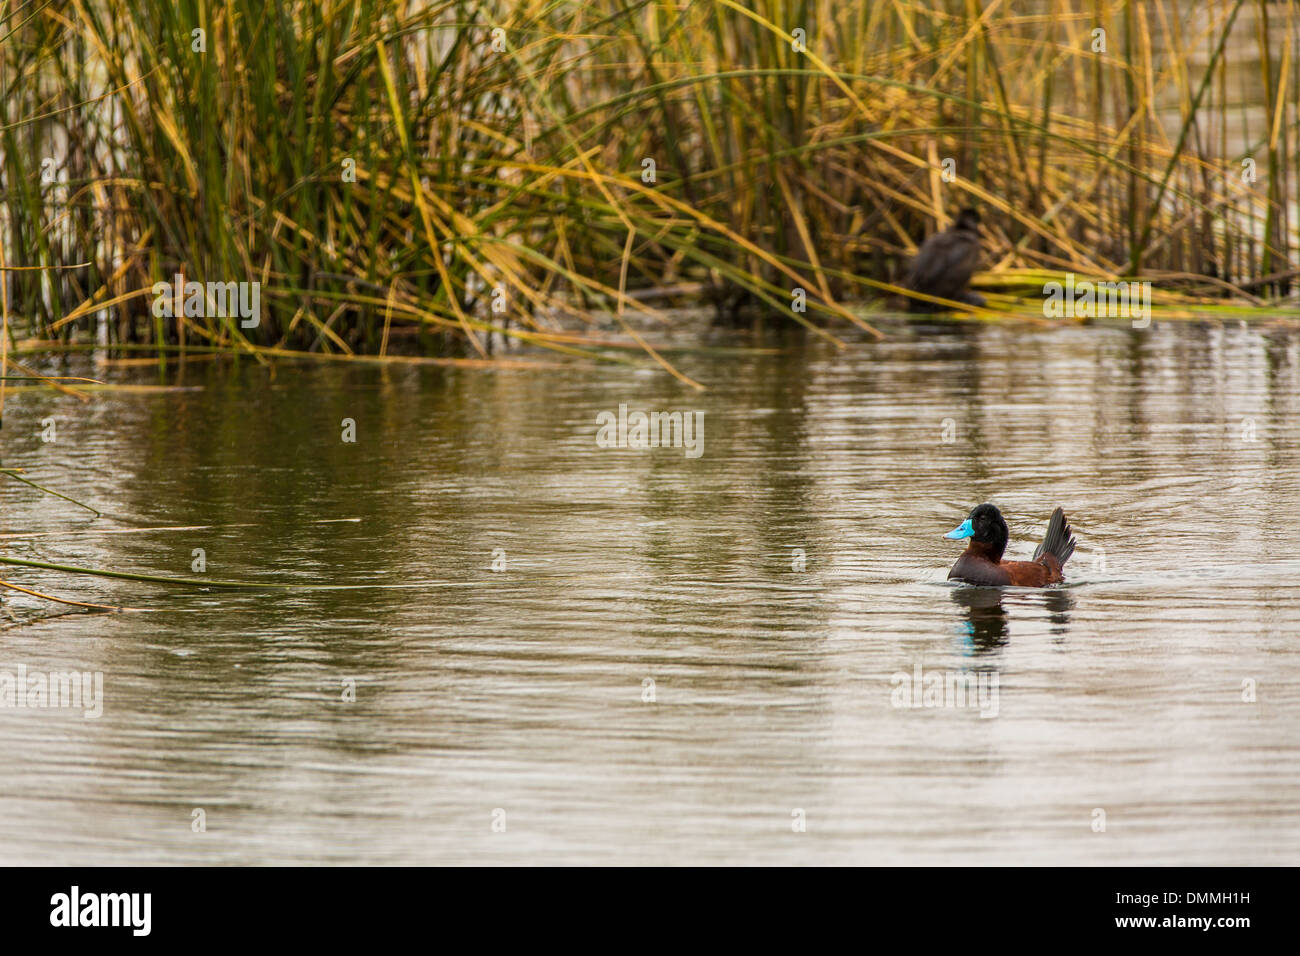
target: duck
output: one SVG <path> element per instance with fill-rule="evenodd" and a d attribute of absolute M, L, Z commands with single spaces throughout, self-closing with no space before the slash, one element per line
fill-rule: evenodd
<path fill-rule="evenodd" d="M 991 503 L 976 506 L 961 525 L 943 536 L 950 539 L 970 539 L 968 546 L 949 572 L 948 579 L 975 585 L 993 586 L 1043 587 L 1064 582 L 1064 566 L 1075 550 L 1076 542 L 1063 510 L 1058 506 L 1052 513 L 1045 536 L 1030 561 L 1007 561 L 1002 559 L 1009 537 L 1008 527 L 998 508 Z"/>
<path fill-rule="evenodd" d="M 902 283 L 908 290 L 975 306 L 985 306 L 985 299 L 967 287 L 977 267 L 980 253 L 979 225 L 981 220 L 978 212 L 971 207 L 960 210 L 952 227 L 926 238 L 911 263 Z M 949 307 L 933 302 L 909 298 L 906 304 L 910 312 L 926 312 L 949 311 Z"/>

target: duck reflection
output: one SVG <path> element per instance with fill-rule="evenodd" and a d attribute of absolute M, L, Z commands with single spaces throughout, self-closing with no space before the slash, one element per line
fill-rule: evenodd
<path fill-rule="evenodd" d="M 1009 616 L 1003 605 L 1004 592 L 1000 587 L 956 587 L 951 592 L 953 601 L 966 609 L 966 619 L 963 623 L 963 629 L 975 653 L 987 653 L 1003 646 L 1009 642 Z M 1046 610 L 1052 635 L 1064 635 L 1068 632 L 1075 601 L 1068 589 L 1050 588 L 1033 595 L 1034 601 L 1041 599 Z"/>
<path fill-rule="evenodd" d="M 1075 607 L 1075 600 L 1068 589 L 1051 588 L 1043 592 L 1044 603 L 1048 613 L 1048 619 L 1052 626 L 1050 631 L 1055 635 L 1063 635 L 1068 632 L 1071 619 L 1069 612 Z"/>
<path fill-rule="evenodd" d="M 967 638 L 977 653 L 985 653 L 995 650 L 1008 642 L 1008 616 L 1002 604 L 1002 589 L 994 587 L 957 587 L 952 590 L 952 600 L 966 608 L 966 620 L 963 625 Z"/>

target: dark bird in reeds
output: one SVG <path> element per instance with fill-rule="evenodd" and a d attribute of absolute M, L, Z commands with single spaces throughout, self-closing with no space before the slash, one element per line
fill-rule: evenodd
<path fill-rule="evenodd" d="M 929 237 L 924 241 L 910 265 L 901 285 L 912 291 L 976 306 L 984 305 L 985 299 L 969 289 L 968 284 L 977 267 L 980 253 L 979 227 L 980 219 L 978 212 L 966 207 L 959 213 L 952 227 Z M 908 309 L 912 312 L 950 311 L 950 307 L 920 299 L 908 298 Z"/>
<path fill-rule="evenodd" d="M 951 539 L 970 539 L 968 546 L 951 569 L 948 578 L 975 585 L 1039 587 L 1064 582 L 1063 567 L 1074 551 L 1076 542 L 1064 513 L 1059 507 L 1052 513 L 1044 540 L 1038 547 L 1031 561 L 1003 561 L 1002 556 L 1008 543 L 1009 533 L 1006 523 L 996 506 L 986 503 L 976 507 L 962 524 L 944 536 Z"/>

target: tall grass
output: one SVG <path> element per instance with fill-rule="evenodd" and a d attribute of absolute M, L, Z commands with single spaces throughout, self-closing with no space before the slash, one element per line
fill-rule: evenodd
<path fill-rule="evenodd" d="M 379 3 L 372 0 L 0 0 L 0 225 L 6 346 L 71 348 L 83 345 L 353 353 L 487 354 L 499 336 L 584 355 L 607 340 L 581 325 L 610 318 L 641 341 L 626 312 L 647 309 L 643 288 L 736 289 L 821 332 L 862 318 L 844 304 L 883 293 L 918 239 L 966 203 L 983 209 L 990 285 L 1031 286 L 1045 271 L 1151 277 L 1189 292 L 1254 301 L 1287 293 L 1296 268 L 1295 182 L 1300 160 L 1300 72 L 1295 5 L 1237 0 L 1135 4 L 1112 0 L 873 2 L 866 0 L 645 0 Z M 151 287 L 177 273 L 198 281 L 260 281 L 264 315 L 255 329 L 220 316 L 155 317 Z M 1262 119 L 1244 109 L 1242 83 L 1261 93 Z M 793 289 L 805 290 L 808 312 L 791 309 Z M 1232 68 L 1236 60 L 1257 64 L 1255 77 Z"/>

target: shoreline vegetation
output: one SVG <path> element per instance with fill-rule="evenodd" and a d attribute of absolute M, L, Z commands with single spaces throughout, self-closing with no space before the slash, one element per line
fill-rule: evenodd
<path fill-rule="evenodd" d="M 1300 18 L 1294 4 L 1246 0 L 1144 4 L 1075 0 L 1017 4 L 962 0 L 920 5 L 862 0 L 540 3 L 194 0 L 79 0 L 49 5 L 0 4 L 0 275 L 4 369 L 20 354 L 237 354 L 500 363 L 503 340 L 575 358 L 653 362 L 693 385 L 646 336 L 665 308 L 705 302 L 730 321 L 760 312 L 790 319 L 825 337 L 897 306 L 895 280 L 918 243 L 964 204 L 982 211 L 983 269 L 973 284 L 990 302 L 967 318 L 1042 320 L 1045 285 L 1077 280 L 1151 282 L 1155 316 L 1272 317 L 1295 310 L 1300 142 Z M 257 317 L 214 307 L 211 293 L 183 304 L 186 281 L 262 303 Z"/>

